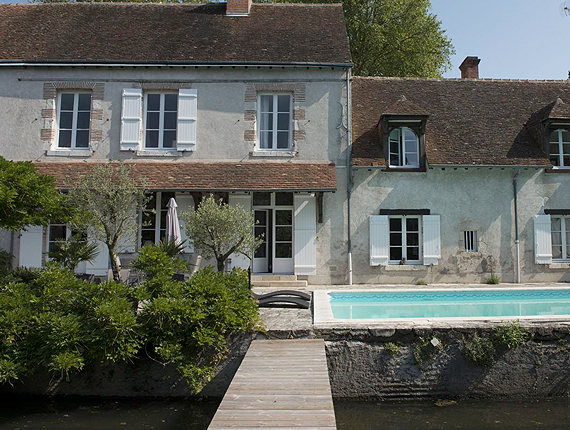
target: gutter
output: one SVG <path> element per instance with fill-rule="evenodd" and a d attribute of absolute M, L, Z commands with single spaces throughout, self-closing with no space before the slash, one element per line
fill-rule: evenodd
<path fill-rule="evenodd" d="M 348 69 L 346 74 L 347 90 L 347 247 L 348 269 L 348 284 L 353 285 L 352 251 L 351 230 L 351 201 L 352 179 L 351 152 L 352 148 L 351 139 L 352 138 L 351 127 L 351 69 Z"/>
<path fill-rule="evenodd" d="M 254 67 L 290 67 L 294 68 L 299 67 L 330 67 L 351 68 L 353 63 L 332 63 L 310 62 L 262 62 L 240 61 L 223 62 L 215 61 L 198 61 L 194 62 L 186 60 L 141 61 L 119 61 L 121 62 L 99 60 L 95 61 L 75 60 L 0 60 L 0 67 L 25 67 L 29 66 L 38 67 L 184 67 L 221 67 L 251 66 Z"/>

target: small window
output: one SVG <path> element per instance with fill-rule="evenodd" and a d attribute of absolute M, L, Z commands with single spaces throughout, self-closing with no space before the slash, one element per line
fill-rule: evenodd
<path fill-rule="evenodd" d="M 467 252 L 477 252 L 478 250 L 477 239 L 477 231 L 464 231 L 463 233 L 464 245 L 464 251 Z"/>
<path fill-rule="evenodd" d="M 145 98 L 145 149 L 172 149 L 176 147 L 177 131 L 178 101 L 178 94 L 174 93 L 148 93 Z"/>
<path fill-rule="evenodd" d="M 418 137 L 414 131 L 407 127 L 399 127 L 391 130 L 389 137 L 389 163 L 390 167 L 394 167 L 419 168 L 419 141 Z"/>
<path fill-rule="evenodd" d="M 552 250 L 552 258 L 555 260 L 570 260 L 570 217 L 553 217 L 551 219 L 551 228 Z"/>
<path fill-rule="evenodd" d="M 68 239 L 70 232 L 66 224 L 50 223 L 48 229 L 48 242 L 47 251 L 52 252 L 56 251 L 60 242 Z"/>
<path fill-rule="evenodd" d="M 58 108 L 58 148 L 67 149 L 86 149 L 89 147 L 90 133 L 91 97 L 91 93 L 59 93 Z"/>
<path fill-rule="evenodd" d="M 269 192 L 254 192 L 253 195 L 253 206 L 270 206 L 271 204 L 271 193 Z"/>
<path fill-rule="evenodd" d="M 390 263 L 395 264 L 420 264 L 420 242 L 421 238 L 420 223 L 420 217 L 412 216 L 397 216 L 389 218 L 389 232 L 390 240 L 389 251 Z"/>
<path fill-rule="evenodd" d="M 549 148 L 550 160 L 553 166 L 562 167 L 570 167 L 570 132 L 563 129 L 559 129 L 552 132 L 549 137 Z"/>
<path fill-rule="evenodd" d="M 291 150 L 292 134 L 291 130 L 292 126 L 292 98 L 291 94 L 260 94 L 258 98 L 258 150 Z"/>

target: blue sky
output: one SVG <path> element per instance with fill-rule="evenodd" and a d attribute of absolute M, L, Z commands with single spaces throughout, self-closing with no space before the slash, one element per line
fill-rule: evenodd
<path fill-rule="evenodd" d="M 480 77 L 493 78 L 534 79 L 567 79 L 570 68 L 570 16 L 563 17 L 560 13 L 560 6 L 563 0 L 431 0 L 433 13 L 437 15 L 448 35 L 452 40 L 457 53 L 452 59 L 453 67 L 444 77 L 460 77 L 458 67 L 466 56 L 472 55 L 480 57 Z M 25 0 L 0 0 L 0 3 L 25 2 Z M 567 1 L 570 8 L 570 0 Z"/>

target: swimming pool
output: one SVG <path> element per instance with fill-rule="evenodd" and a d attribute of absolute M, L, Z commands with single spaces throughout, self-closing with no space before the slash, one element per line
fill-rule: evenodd
<path fill-rule="evenodd" d="M 315 323 L 323 322 L 346 321 L 364 322 L 374 320 L 388 321 L 407 320 L 429 320 L 518 319 L 545 319 L 561 318 L 570 319 L 570 288 L 513 288 L 491 289 L 487 288 L 445 289 L 386 290 L 364 291 L 315 291 Z"/>

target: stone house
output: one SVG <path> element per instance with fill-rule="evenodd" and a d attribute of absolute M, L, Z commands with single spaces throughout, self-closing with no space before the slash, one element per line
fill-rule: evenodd
<path fill-rule="evenodd" d="M 352 251 L 355 283 L 483 282 L 495 275 L 503 282 L 546 282 L 570 280 L 570 118 L 570 86 L 568 81 L 542 81 L 478 79 L 478 57 L 467 57 L 461 66 L 463 79 L 353 78 L 352 83 L 352 182 L 350 190 Z"/>
<path fill-rule="evenodd" d="M 150 205 L 155 211 L 141 226 L 137 237 L 122 244 L 121 258 L 126 267 L 143 244 L 156 243 L 164 236 L 166 203 L 174 196 L 181 211 L 197 205 L 203 196 L 213 193 L 231 203 L 254 210 L 258 234 L 264 233 L 265 241 L 252 260 L 255 273 L 292 275 L 304 280 L 329 281 L 332 277 L 344 282 L 346 259 L 345 211 L 346 207 L 348 86 L 352 64 L 341 5 L 251 4 L 251 0 L 228 0 L 227 4 L 107 4 L 101 3 L 0 5 L 0 105 L 0 155 L 9 160 L 33 160 L 40 172 L 56 176 L 59 189 L 71 188 L 74 178 L 109 160 L 119 160 L 133 166 L 135 174 L 145 178 L 154 195 Z M 69 228 L 56 220 L 46 228 L 33 227 L 18 233 L 0 232 L 0 246 L 13 254 L 17 266 L 40 267 L 56 239 L 69 237 Z M 102 276 L 108 274 L 109 260 L 103 244 L 98 259 L 78 270 Z M 235 257 L 230 265 L 248 267 L 248 259 Z M 186 247 L 187 259 L 195 258 L 191 245 Z"/>

